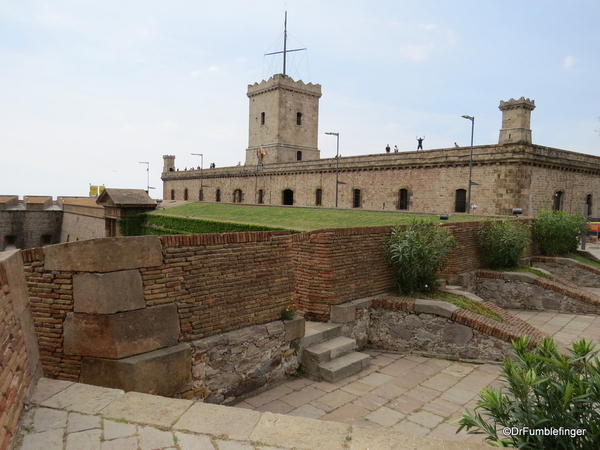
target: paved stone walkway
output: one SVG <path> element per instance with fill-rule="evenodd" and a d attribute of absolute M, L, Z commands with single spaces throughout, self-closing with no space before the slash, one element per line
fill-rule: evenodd
<path fill-rule="evenodd" d="M 277 387 L 245 400 L 235 406 L 262 412 L 266 411 L 388 430 L 394 430 L 447 440 L 482 442 L 482 436 L 455 433 L 457 428 L 452 422 L 459 418 L 465 409 L 472 410 L 477 403 L 479 390 L 487 386 L 495 387 L 501 385 L 499 378 L 500 366 L 495 364 L 470 364 L 374 350 L 366 350 L 372 357 L 371 366 L 359 374 L 336 383 L 316 382 L 305 378 L 288 381 Z M 576 339 L 585 338 L 600 342 L 600 317 L 557 313 L 513 310 L 513 314 L 553 336 L 560 345 L 567 346 Z"/>
<path fill-rule="evenodd" d="M 274 388 L 247 399 L 234 408 L 154 396 L 61 381 L 42 379 L 38 385 L 31 406 L 21 416 L 22 441 L 17 448 L 21 450 L 290 450 L 294 449 L 405 450 L 420 448 L 432 450 L 481 450 L 490 447 L 481 443 L 482 437 L 455 433 L 456 425 L 451 422 L 459 417 L 465 408 L 473 409 L 483 386 L 499 386 L 498 374 L 501 366 L 489 363 L 479 365 L 371 350 L 366 351 L 372 355 L 371 366 L 359 374 L 336 383 L 317 382 L 302 378 L 288 381 Z M 600 317 L 528 311 L 512 311 L 518 316 L 552 335 L 563 345 L 583 337 L 600 343 Z"/>

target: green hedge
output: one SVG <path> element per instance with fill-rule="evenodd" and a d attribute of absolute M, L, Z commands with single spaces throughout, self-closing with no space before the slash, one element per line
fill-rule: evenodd
<path fill-rule="evenodd" d="M 142 214 L 140 217 L 142 222 L 138 229 L 140 235 L 190 234 L 213 233 L 229 233 L 240 232 L 263 231 L 286 230 L 285 228 L 280 228 L 257 225 L 215 221 L 200 219 L 187 218 L 153 214 Z M 287 230 L 293 233 L 298 233 L 298 230 Z"/>

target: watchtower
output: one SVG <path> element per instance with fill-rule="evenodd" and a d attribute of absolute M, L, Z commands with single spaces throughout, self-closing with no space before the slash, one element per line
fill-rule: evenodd
<path fill-rule="evenodd" d="M 320 153 L 318 146 L 318 105 L 321 95 L 321 85 L 306 84 L 301 80 L 295 81 L 289 76 L 282 74 L 278 74 L 265 81 L 249 85 L 247 95 L 250 101 L 249 116 L 249 143 L 246 152 L 246 165 L 256 165 L 259 161 L 258 153 L 262 149 L 267 153 L 262 155 L 262 163 L 278 163 L 320 159 Z"/>
<path fill-rule="evenodd" d="M 173 155 L 163 155 L 163 161 L 164 159 L 163 166 L 163 173 L 166 172 L 175 171 L 175 156 Z"/>
<path fill-rule="evenodd" d="M 535 101 L 522 97 L 517 100 L 511 98 L 509 101 L 501 101 L 499 107 L 502 112 L 502 127 L 499 136 L 499 144 L 512 144 L 521 142 L 524 143 L 532 143 L 532 138 L 530 124 L 531 111 L 535 110 Z"/>

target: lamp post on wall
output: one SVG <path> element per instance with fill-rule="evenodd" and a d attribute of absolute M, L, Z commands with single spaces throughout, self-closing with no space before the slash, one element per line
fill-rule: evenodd
<path fill-rule="evenodd" d="M 338 208 L 338 203 L 339 181 L 339 133 L 337 132 L 325 132 L 326 135 L 331 135 L 336 136 L 337 140 L 336 161 L 336 176 L 335 197 L 335 207 Z"/>
<path fill-rule="evenodd" d="M 191 155 L 197 156 L 201 156 L 200 177 L 200 188 L 199 201 L 203 201 L 203 154 L 195 153 L 191 153 Z"/>
<path fill-rule="evenodd" d="M 146 164 L 147 166 L 147 189 L 146 191 L 149 196 L 149 188 L 150 190 L 149 181 L 149 162 L 138 162 L 141 164 Z"/>
<path fill-rule="evenodd" d="M 470 159 L 469 162 L 469 176 L 467 196 L 467 208 L 466 212 L 469 213 L 471 212 L 471 188 L 473 184 L 472 178 L 473 148 L 474 124 L 474 117 L 467 115 L 463 115 L 460 117 L 470 120 L 472 124 L 471 131 Z"/>

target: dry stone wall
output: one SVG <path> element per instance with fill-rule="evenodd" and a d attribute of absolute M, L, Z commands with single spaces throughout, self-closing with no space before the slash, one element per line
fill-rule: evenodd
<path fill-rule="evenodd" d="M 538 256 L 531 259 L 532 266 L 543 269 L 563 279 L 566 279 L 579 286 L 584 287 L 600 288 L 600 270 L 588 265 L 579 262 L 573 259 L 568 258 L 550 257 L 540 257 Z"/>

